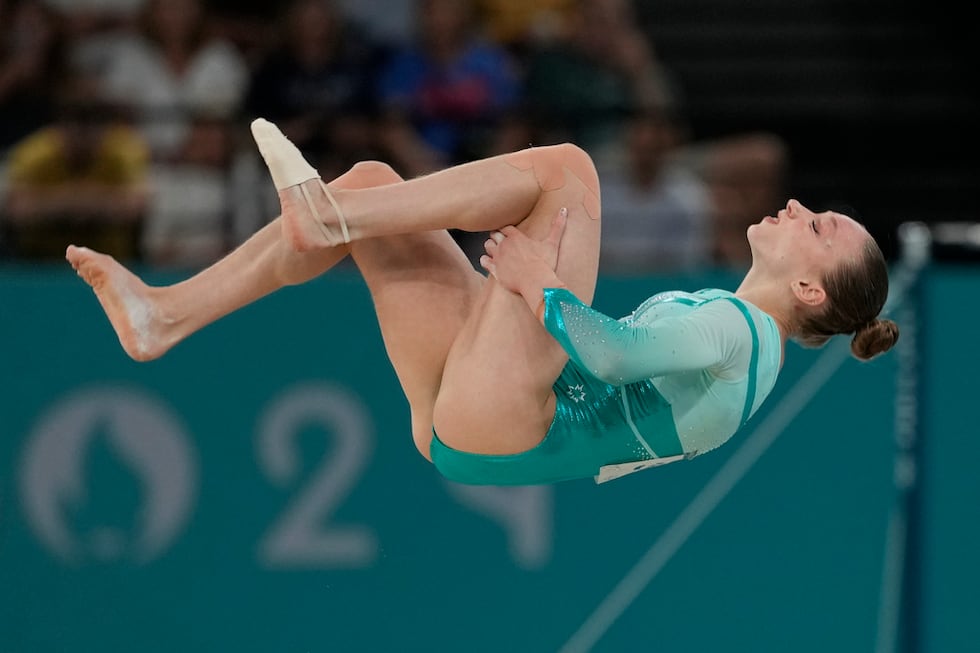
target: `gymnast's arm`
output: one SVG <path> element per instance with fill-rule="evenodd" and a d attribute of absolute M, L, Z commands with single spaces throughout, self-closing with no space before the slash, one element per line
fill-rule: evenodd
<path fill-rule="evenodd" d="M 706 369 L 721 378 L 738 378 L 744 371 L 736 364 L 747 343 L 748 331 L 736 308 L 728 302 L 710 302 L 681 317 L 663 318 L 649 324 L 637 325 L 629 321 L 619 321 L 587 306 L 568 289 L 555 272 L 558 247 L 564 223 L 560 218 L 553 225 L 551 234 L 543 241 L 532 240 L 515 228 L 504 228 L 505 239 L 497 232 L 487 243 L 487 255 L 481 257 L 481 263 L 504 287 L 520 295 L 549 332 L 562 346 L 573 360 L 600 379 L 618 385 L 673 373 Z"/>
<path fill-rule="evenodd" d="M 541 322 L 574 361 L 598 378 L 610 384 L 619 385 L 670 374 L 707 369 L 720 378 L 736 378 L 745 371 L 737 369 L 738 354 L 745 345 L 748 332 L 737 308 L 727 302 L 710 302 L 682 316 L 662 318 L 648 324 L 635 324 L 631 321 L 616 320 L 586 305 L 566 288 L 544 288 L 540 291 L 542 298 Z"/>

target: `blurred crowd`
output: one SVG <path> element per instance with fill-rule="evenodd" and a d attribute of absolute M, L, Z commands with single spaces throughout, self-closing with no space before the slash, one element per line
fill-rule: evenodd
<path fill-rule="evenodd" d="M 630 0 L 293 0 L 286 2 L 214 0 L 0 0 L 0 260 L 54 260 L 73 242 L 109 253 L 121 260 L 163 268 L 200 268 L 213 262 L 278 214 L 276 193 L 251 139 L 247 125 L 258 116 L 276 122 L 328 181 L 361 159 L 383 159 L 408 178 L 454 164 L 535 145 L 572 141 L 589 151 L 599 167 L 603 209 L 602 269 L 609 274 L 631 274 L 746 265 L 745 226 L 780 207 L 788 162 L 785 144 L 771 133 L 746 133 L 705 141 L 694 138 L 686 119 L 684 89 L 637 22 Z M 484 235 L 453 233 L 475 262 Z"/>

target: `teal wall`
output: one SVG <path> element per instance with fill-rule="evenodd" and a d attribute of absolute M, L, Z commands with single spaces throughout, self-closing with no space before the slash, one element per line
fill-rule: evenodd
<path fill-rule="evenodd" d="M 535 488 L 467 488 L 446 483 L 413 449 L 406 405 L 385 357 L 365 287 L 346 270 L 299 288 L 289 288 L 204 330 L 156 362 L 139 364 L 125 357 L 90 291 L 63 269 L 7 269 L 0 279 L 0 652 L 347 651 L 558 651 L 712 479 L 773 416 L 813 364 L 829 353 L 793 349 L 774 395 L 744 433 L 710 455 L 596 486 L 590 480 Z M 897 356 L 866 364 L 848 360 L 724 497 L 600 636 L 593 651 L 731 651 L 815 653 L 875 650 L 887 518 L 895 497 L 892 484 Z M 978 477 L 980 442 L 968 373 L 980 368 L 976 337 L 980 276 L 976 271 L 934 270 L 927 280 L 927 363 L 922 384 L 928 388 L 924 626 L 927 651 L 974 651 L 980 640 Z M 619 315 L 656 290 L 733 284 L 725 275 L 678 279 L 601 280 L 596 307 Z"/>

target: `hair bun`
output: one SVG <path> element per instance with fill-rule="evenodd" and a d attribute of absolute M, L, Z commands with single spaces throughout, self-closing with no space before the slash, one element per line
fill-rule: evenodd
<path fill-rule="evenodd" d="M 862 361 L 866 361 L 893 348 L 899 337 L 899 329 L 897 324 L 890 320 L 875 319 L 856 331 L 851 343 L 851 350 L 854 356 Z"/>

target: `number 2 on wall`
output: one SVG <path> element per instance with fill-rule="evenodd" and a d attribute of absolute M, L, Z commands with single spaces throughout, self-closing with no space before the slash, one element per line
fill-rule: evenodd
<path fill-rule="evenodd" d="M 313 477 L 290 503 L 259 542 L 258 554 L 261 564 L 271 568 L 326 567 L 358 568 L 370 566 L 377 560 L 379 548 L 377 535 L 365 526 L 323 526 L 355 485 L 371 454 L 373 431 L 368 413 L 358 397 L 339 387 L 320 383 L 291 388 L 272 404 L 260 420 L 257 444 L 258 461 L 265 475 L 277 485 L 286 486 L 297 482 L 302 465 L 296 436 L 302 428 L 314 424 L 327 430 L 336 443 L 335 451 L 323 458 L 313 473 Z"/>

